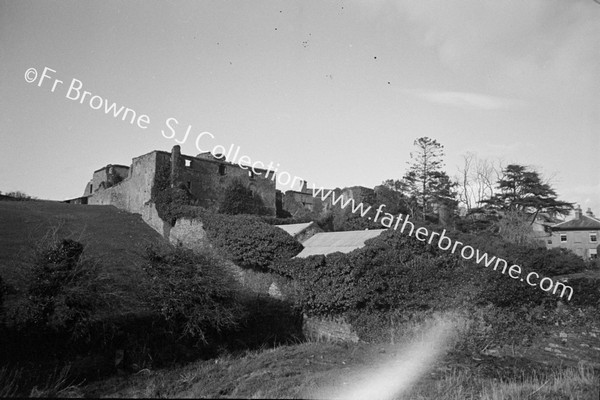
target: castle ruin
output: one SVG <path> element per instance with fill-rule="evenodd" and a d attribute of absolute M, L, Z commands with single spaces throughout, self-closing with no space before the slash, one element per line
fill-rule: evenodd
<path fill-rule="evenodd" d="M 240 182 L 260 198 L 270 215 L 276 215 L 276 181 L 274 172 L 266 169 L 247 169 L 227 161 L 223 155 L 214 155 L 209 152 L 191 156 L 181 154 L 180 146 L 175 145 L 170 153 L 156 150 L 132 159 L 131 167 L 110 164 L 93 172 L 92 178 L 86 186 L 82 197 L 68 202 L 95 205 L 111 205 L 130 212 L 144 215 L 152 201 L 152 190 L 158 179 L 165 174 L 169 177 L 172 187 L 186 188 L 202 207 L 209 209 L 217 209 L 224 196 L 225 190 L 235 181 Z"/>

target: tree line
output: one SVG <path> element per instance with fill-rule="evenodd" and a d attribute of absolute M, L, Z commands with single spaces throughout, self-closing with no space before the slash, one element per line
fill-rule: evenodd
<path fill-rule="evenodd" d="M 435 212 L 441 205 L 457 212 L 459 205 L 465 208 L 467 215 L 482 213 L 491 217 L 508 214 L 516 214 L 529 218 L 531 224 L 540 213 L 547 213 L 552 216 L 566 216 L 575 207 L 573 203 L 560 200 L 549 180 L 544 180 L 540 173 L 530 166 L 511 164 L 502 167 L 502 163 L 479 158 L 471 152 L 463 156 L 464 163 L 453 181 L 444 169 L 444 146 L 434 139 L 422 136 L 414 141 L 415 150 L 410 155 L 409 167 L 401 179 L 389 179 L 382 182 L 386 187 L 404 194 L 404 204 L 415 218 L 426 219 L 427 215 Z"/>

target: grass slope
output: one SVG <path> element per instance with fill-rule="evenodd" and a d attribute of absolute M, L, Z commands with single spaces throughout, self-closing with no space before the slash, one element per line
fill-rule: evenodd
<path fill-rule="evenodd" d="M 58 240 L 67 238 L 79 241 L 86 246 L 84 253 L 101 261 L 106 273 L 110 274 L 123 288 L 134 288 L 141 272 L 140 267 L 145 247 L 151 244 L 164 243 L 164 239 L 155 231 L 143 222 L 141 216 L 123 211 L 111 206 L 78 205 L 49 201 L 30 201 L 24 202 L 0 201 L 0 275 L 10 281 L 17 282 L 19 265 L 25 260 L 28 253 L 41 241 L 49 235 Z"/>
<path fill-rule="evenodd" d="M 304 343 L 251 352 L 238 356 L 223 356 L 218 359 L 194 362 L 183 367 L 153 371 L 145 370 L 136 375 L 128 377 L 115 377 L 76 388 L 78 396 L 106 397 L 185 398 L 338 398 L 347 386 L 359 383 L 369 384 L 374 377 L 371 372 L 376 366 L 403 357 L 403 353 L 391 345 Z M 440 359 L 426 371 L 414 385 L 398 399 L 439 399 L 443 400 L 482 399 L 496 400 L 505 399 L 598 399 L 599 383 L 592 368 L 554 367 L 514 357 L 482 357 L 475 359 L 466 355 L 451 352 Z"/>

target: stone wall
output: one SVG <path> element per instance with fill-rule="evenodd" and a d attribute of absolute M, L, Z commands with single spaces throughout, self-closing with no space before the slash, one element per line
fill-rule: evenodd
<path fill-rule="evenodd" d="M 96 191 L 88 200 L 88 204 L 93 205 L 113 205 L 118 208 L 134 213 L 142 214 L 146 204 L 150 201 L 152 188 L 157 164 L 157 159 L 168 157 L 168 153 L 160 152 L 152 152 L 147 154 L 133 159 L 128 177 L 119 183 L 107 189 Z"/>
<path fill-rule="evenodd" d="M 239 181 L 256 194 L 260 196 L 265 207 L 269 210 L 271 215 L 276 215 L 276 185 L 270 174 L 266 177 L 267 170 L 260 170 L 261 175 L 255 174 L 249 169 L 243 169 L 239 165 L 212 158 L 186 156 L 180 154 L 178 146 L 174 146 L 169 162 L 172 170 L 171 176 L 174 184 L 186 186 L 203 207 L 211 209 L 216 209 L 222 201 L 225 189 L 235 180 Z"/>
<path fill-rule="evenodd" d="M 338 318 L 311 317 L 304 315 L 303 328 L 303 333 L 306 338 L 317 341 L 342 341 L 359 342 L 359 337 L 353 330 L 351 325 L 345 321 L 345 319 L 340 317 Z"/>
<path fill-rule="evenodd" d="M 180 218 L 170 230 L 168 238 L 173 245 L 180 246 L 197 251 L 210 247 L 210 244 L 205 230 L 204 230 L 202 221 L 198 219 Z"/>
<path fill-rule="evenodd" d="M 556 327 L 528 347 L 516 346 L 505 346 L 487 349 L 482 354 L 499 357 L 506 356 L 518 356 L 541 362 L 547 364 L 556 364 L 557 362 L 568 366 L 576 366 L 580 364 L 586 364 L 600 369 L 600 327 L 596 326 L 577 328 L 570 328 Z"/>

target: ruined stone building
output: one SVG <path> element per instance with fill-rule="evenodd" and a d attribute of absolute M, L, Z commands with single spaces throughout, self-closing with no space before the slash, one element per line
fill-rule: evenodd
<path fill-rule="evenodd" d="M 181 155 L 180 146 L 174 146 L 171 152 L 155 151 L 133 158 L 131 166 L 110 165 L 94 171 L 92 178 L 85 188 L 83 196 L 69 202 L 96 205 L 112 205 L 124 210 L 145 215 L 151 202 L 152 189 L 159 179 L 169 179 L 173 187 L 185 187 L 198 202 L 200 206 L 210 209 L 218 208 L 227 187 L 235 180 L 240 182 L 260 198 L 271 215 L 276 215 L 276 196 L 275 177 L 272 171 L 261 169 L 246 169 L 237 164 L 230 163 L 222 156 L 217 157 L 209 153 L 203 153 L 196 156 Z"/>

